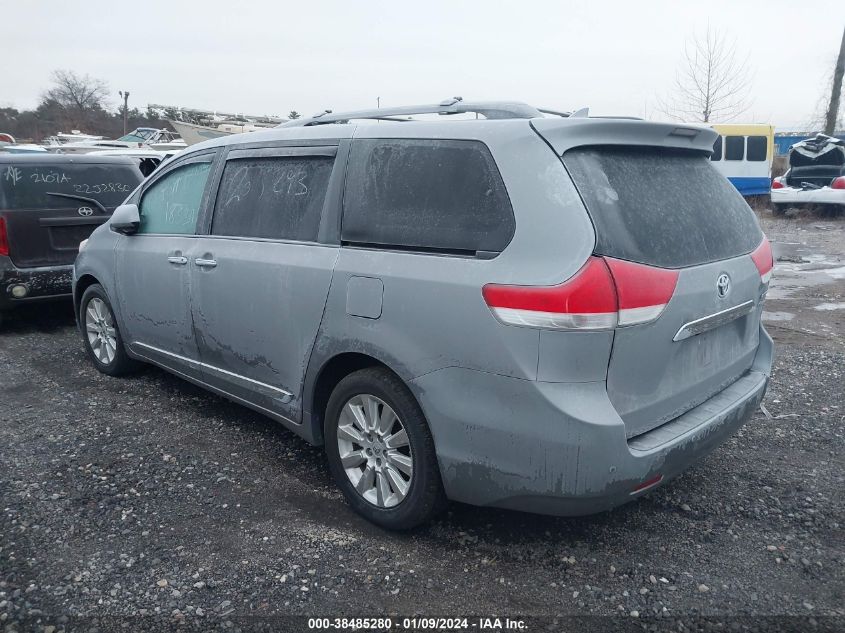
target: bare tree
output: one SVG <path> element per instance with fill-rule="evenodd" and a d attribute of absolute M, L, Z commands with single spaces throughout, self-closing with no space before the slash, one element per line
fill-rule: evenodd
<path fill-rule="evenodd" d="M 840 49 L 833 75 L 830 99 L 825 118 L 824 132 L 829 135 L 833 135 L 837 126 L 837 122 L 840 112 L 840 100 L 842 89 L 843 76 L 845 73 L 845 30 L 843 32 Z"/>
<path fill-rule="evenodd" d="M 69 123 L 80 126 L 90 121 L 93 115 L 99 115 L 105 108 L 110 91 L 108 85 L 103 81 L 86 75 L 82 76 L 68 70 L 57 70 L 52 73 L 53 86 L 42 95 L 42 107 L 60 109 Z"/>
<path fill-rule="evenodd" d="M 812 114 L 803 124 L 803 130 L 815 132 L 825 129 L 826 121 L 830 108 L 830 102 L 833 92 L 834 74 L 837 61 L 836 56 L 832 56 L 829 63 L 831 70 L 825 76 L 822 82 L 817 99 Z M 839 113 L 836 118 L 834 129 L 841 129 L 845 120 L 845 109 L 840 101 Z"/>
<path fill-rule="evenodd" d="M 735 42 L 708 27 L 703 38 L 696 36 L 685 45 L 684 58 L 681 66 L 677 71 L 673 93 L 670 99 L 661 102 L 660 109 L 666 115 L 679 120 L 708 122 L 715 121 L 731 121 L 749 109 L 750 74 L 748 68 L 747 59 L 738 58 Z"/>

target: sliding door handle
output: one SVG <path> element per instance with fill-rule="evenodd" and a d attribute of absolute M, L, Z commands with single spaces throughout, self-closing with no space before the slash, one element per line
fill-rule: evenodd
<path fill-rule="evenodd" d="M 217 262 L 213 259 L 208 259 L 198 258 L 193 261 L 197 266 L 205 268 L 213 268 L 217 266 Z"/>
<path fill-rule="evenodd" d="M 184 256 L 170 256 L 167 258 L 169 263 L 177 265 L 184 265 L 188 263 L 188 258 Z"/>

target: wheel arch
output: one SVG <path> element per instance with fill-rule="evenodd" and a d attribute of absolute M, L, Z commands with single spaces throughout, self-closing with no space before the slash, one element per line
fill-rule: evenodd
<path fill-rule="evenodd" d="M 73 289 L 73 299 L 74 311 L 77 321 L 79 320 L 79 312 L 80 312 L 82 296 L 89 287 L 96 284 L 100 284 L 100 282 L 94 275 L 88 274 L 82 274 L 76 282 Z"/>
<path fill-rule="evenodd" d="M 405 378 L 385 361 L 367 353 L 347 351 L 338 353 L 326 359 L 313 374 L 312 380 L 306 382 L 303 401 L 305 410 L 304 421 L 310 425 L 310 438 L 315 445 L 322 445 L 324 441 L 324 432 L 323 428 L 327 404 L 333 390 L 342 379 L 354 372 L 363 369 L 373 367 L 381 367 L 395 375 L 406 384 Z"/>

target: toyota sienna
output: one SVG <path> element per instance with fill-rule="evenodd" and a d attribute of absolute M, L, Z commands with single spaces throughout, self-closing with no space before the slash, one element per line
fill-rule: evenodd
<path fill-rule="evenodd" d="M 717 133 L 694 126 L 551 113 L 518 103 L 473 103 L 451 100 L 441 104 L 336 114 L 328 112 L 269 130 L 214 139 L 191 147 L 149 177 L 82 247 L 74 271 L 75 304 L 85 349 L 98 370 L 117 377 L 149 362 L 279 421 L 309 442 L 325 446 L 329 468 L 352 508 L 387 529 L 405 529 L 427 521 L 449 500 L 557 515 L 587 514 L 613 508 L 665 483 L 722 442 L 747 421 L 764 396 L 772 363 L 772 342 L 760 322 L 773 264 L 770 246 L 746 202 L 708 160 Z"/>

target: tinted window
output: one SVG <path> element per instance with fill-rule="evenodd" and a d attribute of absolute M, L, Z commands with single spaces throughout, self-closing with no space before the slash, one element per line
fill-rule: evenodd
<path fill-rule="evenodd" d="M 212 228 L 212 234 L 221 235 L 311 241 L 316 241 L 329 179 L 335 158 L 322 157 L 279 157 L 232 160 L 226 163 L 217 198 Z"/>
<path fill-rule="evenodd" d="M 139 207 L 141 221 L 138 233 L 181 234 L 191 234 L 195 232 L 197 219 L 211 163 L 193 163 L 173 170 L 151 185 L 143 194 Z"/>
<path fill-rule="evenodd" d="M 745 137 L 741 136 L 725 136 L 725 152 L 724 156 L 725 160 L 733 160 L 740 161 L 744 159 Z"/>
<path fill-rule="evenodd" d="M 344 203 L 342 237 L 343 241 L 401 248 L 451 252 L 502 251 L 513 236 L 515 223 L 512 210 L 503 182 L 493 159 L 485 145 L 476 141 L 438 140 L 360 140 L 354 142 L 350 156 Z"/>
<path fill-rule="evenodd" d="M 120 163 L 110 164 L 91 164 L 73 163 L 49 165 L 39 164 L 11 164 L 0 165 L 0 206 L 7 209 L 28 208 L 33 209 L 46 208 L 78 208 L 82 202 L 77 196 L 96 200 L 108 208 L 118 206 L 141 181 L 143 177 L 139 169 L 133 165 Z"/>
<path fill-rule="evenodd" d="M 763 136 L 749 136 L 747 139 L 747 155 L 746 157 L 748 161 L 765 161 L 767 153 L 767 137 Z"/>
<path fill-rule="evenodd" d="M 564 155 L 564 160 L 593 220 L 597 235 L 596 252 L 603 255 L 668 268 L 691 266 L 728 258 L 751 252 L 761 241 L 762 235 L 754 215 L 739 193 L 710 163 L 705 153 L 657 148 L 594 147 L 571 150 Z"/>
<path fill-rule="evenodd" d="M 713 151 L 711 155 L 711 161 L 720 161 L 722 158 L 723 138 L 720 134 L 717 138 L 713 146 Z"/>

